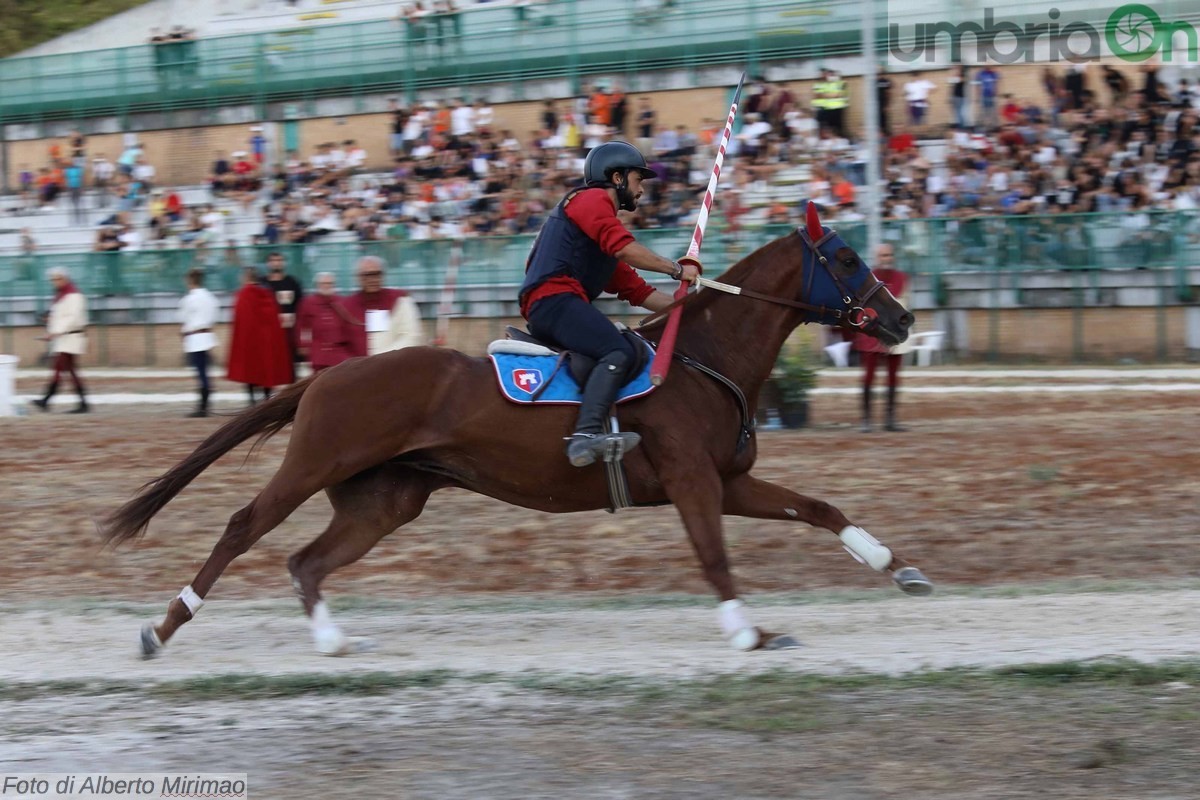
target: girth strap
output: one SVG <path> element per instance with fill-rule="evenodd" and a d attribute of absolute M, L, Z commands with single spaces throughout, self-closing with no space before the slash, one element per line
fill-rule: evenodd
<path fill-rule="evenodd" d="M 676 350 L 674 357 L 687 366 L 694 368 L 718 381 L 729 389 L 734 395 L 738 403 L 741 416 L 741 425 L 736 447 L 738 452 L 744 449 L 755 428 L 755 421 L 749 410 L 748 403 L 742 390 L 730 379 L 718 372 Z"/>

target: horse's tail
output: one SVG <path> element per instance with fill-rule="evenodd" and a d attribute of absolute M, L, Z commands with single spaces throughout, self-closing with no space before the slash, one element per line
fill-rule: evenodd
<path fill-rule="evenodd" d="M 285 389 L 268 400 L 238 415 L 209 436 L 194 452 L 163 475 L 141 487 L 137 495 L 106 518 L 100 525 L 100 534 L 106 542 L 115 544 L 143 535 L 150 521 L 163 507 L 215 461 L 251 437 L 258 436 L 254 449 L 294 421 L 301 398 L 312 382 L 314 375 Z"/>

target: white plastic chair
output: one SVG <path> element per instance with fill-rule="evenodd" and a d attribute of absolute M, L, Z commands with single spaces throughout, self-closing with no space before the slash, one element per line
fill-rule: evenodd
<path fill-rule="evenodd" d="M 843 341 L 828 345 L 824 349 L 831 359 L 835 367 L 842 368 L 847 368 L 849 365 L 849 355 L 852 343 Z"/>
<path fill-rule="evenodd" d="M 932 364 L 934 355 L 937 354 L 939 363 L 945 335 L 944 331 L 927 331 L 914 333 L 910 338 L 911 349 L 916 355 L 916 365 L 921 366 L 928 366 Z"/>

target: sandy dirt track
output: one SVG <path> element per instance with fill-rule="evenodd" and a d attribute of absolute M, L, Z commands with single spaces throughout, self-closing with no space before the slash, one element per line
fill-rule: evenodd
<path fill-rule="evenodd" d="M 833 503 L 927 572 L 945 593 L 909 599 L 845 555 L 831 535 L 787 523 L 726 519 L 733 568 L 758 625 L 795 635 L 805 647 L 777 653 L 735 654 L 717 636 L 713 604 L 672 509 L 555 516 L 531 513 L 457 491 L 436 495 L 423 516 L 327 583 L 346 633 L 373 637 L 379 650 L 347 659 L 316 657 L 283 568 L 288 555 L 314 537 L 328 520 L 328 503 L 316 496 L 226 572 L 201 612 L 153 663 L 136 658 L 137 633 L 196 572 L 229 516 L 262 486 L 280 461 L 285 435 L 243 467 L 240 451 L 216 465 L 163 512 L 144 541 L 113 552 L 98 548 L 93 522 L 184 455 L 223 420 L 180 420 L 181 406 L 104 407 L 84 418 L 50 414 L 0 422 L 0 531 L 0 770 L 22 772 L 234 769 L 250 773 L 252 797 L 445 800 L 560 798 L 753 798 L 989 800 L 1054 797 L 1058 800 L 1194 800 L 1200 780 L 1193 744 L 1200 739 L 1200 680 L 1138 686 L 902 686 L 881 675 L 881 688 L 805 690 L 806 677 L 1125 657 L 1147 662 L 1197 661 L 1200 602 L 1200 469 L 1194 452 L 1195 394 L 1115 392 L 1083 395 L 909 396 L 903 408 L 907 435 L 859 434 L 854 396 L 817 396 L 812 430 L 761 434 L 758 475 Z M 222 694 L 223 675 L 426 675 L 441 669 L 450 677 L 439 682 L 372 694 Z M 753 686 L 795 681 L 773 699 L 730 694 L 724 687 L 748 675 Z M 211 676 L 218 690 L 211 698 L 169 687 Z M 716 681 L 680 699 L 669 691 L 690 681 Z M 642 682 L 660 694 L 641 695 L 629 687 Z"/>
<path fill-rule="evenodd" d="M 303 613 L 289 604 L 211 603 L 179 633 L 160 659 L 145 663 L 135 656 L 139 625 L 158 616 L 156 608 L 140 615 L 104 604 L 11 609 L 0 618 L 0 681 L 57 680 L 172 680 L 212 674 L 448 670 L 471 673 L 539 671 L 558 674 L 691 677 L 784 669 L 835 675 L 855 670 L 890 674 L 962 666 L 984 667 L 1121 656 L 1144 661 L 1200 656 L 1194 621 L 1200 617 L 1200 588 L 1168 591 L 1043 594 L 1020 597 L 883 598 L 864 595 L 863 602 L 790 604 L 767 596 L 751 610 L 757 624 L 793 634 L 804 647 L 772 653 L 736 653 L 723 646 L 716 627 L 714 609 L 700 603 L 684 608 L 631 607 L 612 611 L 549 601 L 560 608 L 528 611 L 438 610 L 436 602 L 409 612 L 402 608 L 347 611 L 336 616 L 348 634 L 369 636 L 377 650 L 347 658 L 324 658 L 313 653 Z"/>
<path fill-rule="evenodd" d="M 1159 591 L 1031 595 L 1018 597 L 866 598 L 850 603 L 796 603 L 765 597 L 755 611 L 762 622 L 797 633 L 804 648 L 771 653 L 733 653 L 715 638 L 710 607 L 597 609 L 558 600 L 553 610 L 436 610 L 437 603 L 402 609 L 351 610 L 341 617 L 354 631 L 377 637 L 378 651 L 339 660 L 313 655 L 299 614 L 277 604 L 212 603 L 157 661 L 143 662 L 133 655 L 140 610 L 103 603 L 37 603 L 0 614 L 0 761 L 12 772 L 247 772 L 253 798 L 392 798 L 472 800 L 479 798 L 798 798 L 878 800 L 916 795 L 943 800 L 1038 797 L 1179 800 L 1194 796 L 1197 687 L 1178 683 L 1149 690 L 973 691 L 954 687 L 820 692 L 798 709 L 785 703 L 745 712 L 758 720 L 737 720 L 736 696 L 695 703 L 641 703 L 622 675 L 670 689 L 686 679 L 779 680 L 780 670 L 834 674 L 855 670 L 885 672 L 967 665 L 989 666 L 1118 656 L 1148 661 L 1196 656 L 1195 620 L 1200 609 L 1200 588 Z M 221 696 L 220 685 L 255 675 L 426 674 L 449 669 L 449 682 L 366 695 Z M 153 686 L 192 677 L 208 679 L 217 696 L 159 696 Z M 60 695 L 48 680 L 134 684 L 142 689 Z M 529 680 L 574 682 L 604 678 L 619 682 L 582 695 L 530 687 Z M 41 680 L 30 698 L 14 699 L 12 680 Z"/>

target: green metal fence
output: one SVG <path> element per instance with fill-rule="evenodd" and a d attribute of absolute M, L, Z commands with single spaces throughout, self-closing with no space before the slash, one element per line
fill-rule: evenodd
<path fill-rule="evenodd" d="M 378 255 L 388 263 L 387 284 L 415 290 L 430 314 L 445 284 L 451 260 L 461 256 L 450 313 L 492 317 L 512 314 L 532 236 L 518 236 L 449 241 L 394 241 L 179 250 L 146 250 L 130 253 L 76 253 L 0 257 L 0 352 L 13 352 L 17 328 L 36 325 L 53 292 L 44 274 L 49 267 L 66 267 L 88 297 L 98 357 L 106 364 L 110 333 L 121 326 L 143 326 L 148 364 L 158 363 L 153 343 L 158 325 L 177 321 L 174 309 L 184 290 L 183 276 L 192 266 L 205 268 L 209 288 L 225 292 L 239 287 L 243 266 L 263 264 L 268 251 L 284 252 L 291 273 L 310 287 L 317 271 L 334 272 L 341 292 L 355 290 L 354 264 L 361 255 Z M 1194 303 L 1200 253 L 1200 235 L 1194 212 L 1156 212 L 1141 216 L 1130 213 L 989 218 L 894 220 L 884 222 L 884 239 L 895 245 L 898 267 L 923 277 L 935 307 L 948 304 L 947 284 L 958 277 L 984 291 L 993 326 L 982 352 L 996 359 L 1002 296 L 1005 307 L 1024 304 L 1023 290 L 1052 285 L 1057 293 L 1071 289 L 1065 306 L 1075 314 L 1074 351 L 1076 360 L 1084 359 L 1083 316 L 1087 297 L 1097 298 L 1105 269 L 1142 270 L 1140 278 L 1122 277 L 1149 292 L 1147 304 L 1157 307 L 1158 356 L 1165 359 L 1171 347 L 1166 330 L 1166 308 L 1175 303 Z M 754 249 L 790 232 L 790 225 L 727 230 L 719 216 L 712 221 L 704 255 L 708 274 L 716 275 Z M 692 234 L 690 228 L 639 230 L 638 240 L 665 255 L 684 252 Z M 865 253 L 866 226 L 859 223 L 834 225 L 850 245 Z"/>
<path fill-rule="evenodd" d="M 1050 270 L 1069 271 L 1086 277 L 1108 268 L 1165 270 L 1171 274 L 1179 300 L 1189 301 L 1188 268 L 1200 264 L 1200 228 L 1195 211 L 1177 212 L 1122 213 L 885 220 L 882 237 L 895 247 L 897 265 L 909 273 L 929 276 L 935 285 L 948 272 L 981 272 L 994 274 L 1006 288 L 1020 289 L 1022 273 Z M 47 294 L 44 273 L 49 266 L 67 267 L 82 289 L 92 295 L 132 295 L 179 291 L 187 269 L 201 266 L 209 275 L 209 288 L 229 290 L 239 286 L 241 267 L 263 264 L 267 251 L 284 252 L 291 273 L 308 284 L 318 271 L 334 272 L 342 289 L 352 289 L 354 261 L 363 254 L 379 255 L 389 266 L 389 279 L 394 285 L 416 288 L 442 287 L 456 244 L 448 240 L 394 240 L 225 248 L 185 249 L 0 256 L 0 297 L 31 297 Z M 463 239 L 456 284 L 462 287 L 510 286 L 521 281 L 532 235 Z M 715 217 L 706 242 L 705 259 L 713 275 L 752 250 L 791 231 L 788 225 L 746 227 L 734 235 L 726 230 L 720 217 Z M 692 234 L 688 228 L 638 230 L 639 241 L 662 253 L 684 252 Z M 847 243 L 865 254 L 866 224 L 859 222 L 834 224 Z"/>
<path fill-rule="evenodd" d="M 255 103 L 264 118 L 271 116 L 268 104 L 278 101 L 301 102 L 295 113 L 303 115 L 302 101 L 328 96 L 354 96 L 382 92 L 403 92 L 411 99 L 419 89 L 497 82 L 519 83 L 529 79 L 568 78 L 576 89 L 587 74 L 629 72 L 631 85 L 651 70 L 733 64 L 754 70 L 764 60 L 819 56 L 857 45 L 854 10 L 841 3 L 825 8 L 777 0 L 676 0 L 650 12 L 624 0 L 559 0 L 529 7 L 484 8 L 424 18 L 418 28 L 393 20 L 331 25 L 40 57 L 12 58 L 0 61 L 0 122 L 23 122 L 190 108 L 213 108 L 241 103 Z"/>

